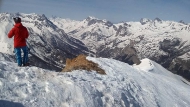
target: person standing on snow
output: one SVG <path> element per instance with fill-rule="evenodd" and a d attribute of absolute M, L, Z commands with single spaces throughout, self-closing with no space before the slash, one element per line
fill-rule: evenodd
<path fill-rule="evenodd" d="M 14 35 L 14 50 L 16 57 L 16 61 L 17 59 L 18 66 L 29 66 L 28 55 L 28 48 L 26 44 L 26 39 L 28 38 L 29 34 L 27 28 L 23 26 L 21 22 L 21 18 L 17 17 L 13 18 L 13 19 L 15 23 L 14 27 L 12 28 L 8 34 L 8 38 L 12 38 Z M 23 51 L 24 55 L 22 58 L 21 54 L 21 50 Z"/>

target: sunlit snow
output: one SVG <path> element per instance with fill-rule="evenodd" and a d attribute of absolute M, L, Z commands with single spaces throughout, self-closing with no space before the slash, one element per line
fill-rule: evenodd
<path fill-rule="evenodd" d="M 90 72 L 83 70 L 75 70 L 75 71 L 66 73 L 50 71 L 35 67 L 19 67 L 14 63 L 4 61 L 0 61 L 0 103 L 7 101 L 21 104 L 24 107 L 189 107 L 190 103 L 190 83 L 185 80 L 181 77 L 173 74 L 162 67 L 156 63 L 148 59 L 143 59 L 140 65 L 135 65 L 131 66 L 125 63 L 116 60 L 103 58 L 97 58 L 87 57 L 87 59 L 99 64 L 100 67 L 105 70 L 107 75 L 98 74 L 94 71 Z"/>

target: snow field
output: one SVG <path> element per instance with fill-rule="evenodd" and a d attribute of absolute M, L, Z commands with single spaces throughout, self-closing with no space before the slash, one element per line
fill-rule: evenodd
<path fill-rule="evenodd" d="M 9 101 L 18 102 L 22 104 L 27 107 L 167 107 L 173 107 L 171 106 L 180 107 L 188 107 L 190 104 L 190 87 L 188 82 L 184 80 L 187 84 L 182 82 L 182 78 L 173 74 L 166 70 L 162 67 L 154 62 L 148 59 L 144 59 L 140 65 L 135 65 L 131 66 L 125 63 L 111 59 L 101 58 L 97 58 L 87 57 L 87 59 L 99 64 L 100 67 L 105 70 L 107 75 L 102 75 L 98 74 L 94 71 L 90 72 L 83 70 L 76 70 L 72 72 L 65 73 L 59 72 L 61 73 L 50 71 L 35 67 L 19 67 L 14 63 L 4 61 L 0 61 L 0 99 Z"/>

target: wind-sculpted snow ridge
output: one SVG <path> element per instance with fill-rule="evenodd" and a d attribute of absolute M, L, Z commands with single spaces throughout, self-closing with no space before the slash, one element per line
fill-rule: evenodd
<path fill-rule="evenodd" d="M 17 67 L 15 63 L 0 61 L 0 104 L 1 106 L 1 101 L 12 102 L 16 104 L 20 104 L 26 107 L 175 107 L 188 107 L 190 104 L 190 83 L 182 79 L 182 78 L 171 73 L 156 63 L 148 59 L 141 60 L 141 64 L 131 66 L 125 63 L 111 59 L 101 58 L 97 58 L 87 57 L 87 59 L 96 63 L 103 69 L 105 70 L 107 75 L 102 75 L 95 72 L 88 72 L 84 70 L 76 70 L 72 72 L 62 73 L 64 72 L 59 73 L 50 71 L 35 67 Z"/>

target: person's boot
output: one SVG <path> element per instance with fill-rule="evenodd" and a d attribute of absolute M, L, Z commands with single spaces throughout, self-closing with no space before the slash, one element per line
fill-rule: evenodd
<path fill-rule="evenodd" d="M 29 66 L 29 63 L 25 63 L 27 64 L 23 64 L 23 66 Z"/>

